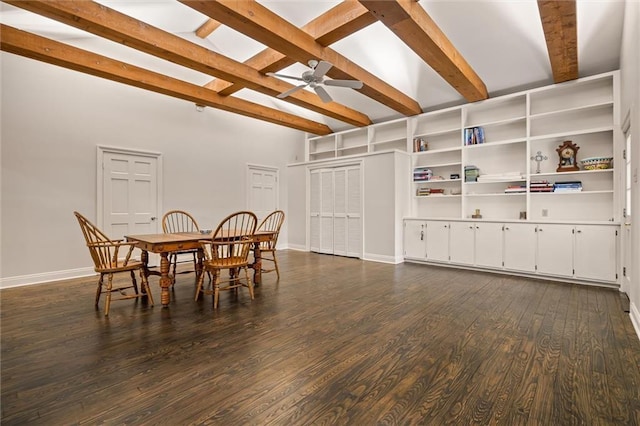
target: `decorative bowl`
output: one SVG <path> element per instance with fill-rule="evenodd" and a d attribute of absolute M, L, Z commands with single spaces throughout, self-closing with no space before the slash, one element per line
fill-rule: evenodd
<path fill-rule="evenodd" d="M 580 160 L 581 167 L 585 170 L 599 170 L 608 169 L 612 167 L 613 157 L 591 157 Z"/>
<path fill-rule="evenodd" d="M 202 234 L 209 234 L 213 231 L 210 229 L 201 229 L 200 232 Z"/>

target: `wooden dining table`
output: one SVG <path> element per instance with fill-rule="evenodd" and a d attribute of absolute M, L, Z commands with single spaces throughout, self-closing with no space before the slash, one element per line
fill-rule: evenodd
<path fill-rule="evenodd" d="M 151 275 L 160 275 L 159 283 L 161 288 L 161 302 L 164 307 L 168 307 L 170 300 L 170 294 L 169 289 L 174 281 L 174 277 L 169 273 L 170 269 L 169 254 L 176 251 L 198 249 L 197 275 L 201 274 L 203 270 L 203 262 L 204 254 L 201 241 L 213 239 L 213 233 L 189 232 L 171 233 L 131 235 L 124 236 L 128 242 L 134 242 L 142 251 L 141 260 L 144 265 L 144 272 L 147 277 Z M 270 240 L 276 231 L 257 231 L 252 235 L 237 234 L 220 236 L 221 239 L 248 237 L 253 238 L 254 262 L 248 266 L 254 270 L 253 281 L 258 286 L 261 282 L 261 260 L 260 243 Z M 151 271 L 148 267 L 148 252 L 160 254 L 160 271 Z"/>

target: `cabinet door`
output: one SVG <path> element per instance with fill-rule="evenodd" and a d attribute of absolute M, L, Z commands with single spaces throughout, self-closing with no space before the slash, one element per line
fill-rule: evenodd
<path fill-rule="evenodd" d="M 616 275 L 617 261 L 617 227 L 611 226 L 587 225 L 576 226 L 575 243 L 575 277 L 584 279 L 615 282 L 617 279 Z"/>
<path fill-rule="evenodd" d="M 425 222 L 416 220 L 405 220 L 404 225 L 404 254 L 406 259 L 411 259 L 426 260 L 426 227 Z"/>
<path fill-rule="evenodd" d="M 475 226 L 475 263 L 477 266 L 494 268 L 502 268 L 503 256 L 503 225 L 500 223 L 477 223 Z"/>
<path fill-rule="evenodd" d="M 573 276 L 573 252 L 574 230 L 572 225 L 551 224 L 537 225 L 537 272 L 550 275 L 569 277 Z"/>
<path fill-rule="evenodd" d="M 532 224 L 527 224 L 509 223 L 504 225 L 504 268 L 510 270 L 528 272 L 535 272 L 536 258 L 536 225 Z"/>
<path fill-rule="evenodd" d="M 427 259 L 432 261 L 447 262 L 449 259 L 449 222 L 433 221 L 427 221 L 426 225 L 427 227 L 426 251 Z"/>
<path fill-rule="evenodd" d="M 334 172 L 334 194 L 333 225 L 333 254 L 342 256 L 346 256 L 347 252 L 347 235 L 348 229 L 346 207 L 346 189 L 347 173 L 345 169 L 336 169 Z"/>
<path fill-rule="evenodd" d="M 456 263 L 468 265 L 472 265 L 474 262 L 474 224 L 470 222 L 452 222 L 450 225 L 450 260 L 452 263 Z"/>

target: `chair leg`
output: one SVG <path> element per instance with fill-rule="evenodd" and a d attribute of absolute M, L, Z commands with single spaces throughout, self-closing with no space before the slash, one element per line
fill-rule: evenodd
<path fill-rule="evenodd" d="M 105 316 L 108 316 L 109 310 L 110 309 L 111 297 L 112 286 L 113 274 L 109 272 L 107 279 L 107 292 L 105 304 Z"/>
<path fill-rule="evenodd" d="M 149 284 L 147 277 L 145 275 L 143 268 L 140 269 L 140 274 L 142 286 L 145 289 L 147 297 L 149 298 L 150 304 L 152 306 L 154 306 L 154 302 L 153 298 Z"/>
<path fill-rule="evenodd" d="M 101 273 L 100 276 L 98 283 L 97 290 L 96 289 L 95 306 L 98 307 L 99 305 L 99 300 L 102 292 L 103 280 L 104 274 Z"/>
<path fill-rule="evenodd" d="M 212 282 L 214 292 L 213 303 L 214 310 L 217 309 L 219 300 L 219 294 L 220 290 L 219 286 L 219 282 L 218 278 L 220 273 L 221 272 L 215 271 L 213 275 L 213 284 Z"/>
<path fill-rule="evenodd" d="M 205 273 L 204 269 L 198 278 L 194 301 L 197 301 L 200 295 L 200 293 L 202 289 L 204 278 Z"/>
<path fill-rule="evenodd" d="M 134 290 L 136 295 L 139 294 L 137 283 L 134 270 L 131 270 L 130 273 Z"/>
<path fill-rule="evenodd" d="M 173 262 L 172 285 L 175 284 L 176 275 L 177 263 L 177 253 L 176 255 L 175 253 L 170 256 L 170 266 Z"/>
<path fill-rule="evenodd" d="M 247 283 L 247 287 L 248 287 L 251 300 L 254 300 L 254 290 L 253 283 L 249 275 L 247 267 L 244 267 L 245 277 Z"/>
<path fill-rule="evenodd" d="M 278 281 L 279 279 L 280 278 L 278 265 L 275 250 L 273 253 L 272 251 L 274 266 L 275 264 L 275 269 L 277 276 Z"/>

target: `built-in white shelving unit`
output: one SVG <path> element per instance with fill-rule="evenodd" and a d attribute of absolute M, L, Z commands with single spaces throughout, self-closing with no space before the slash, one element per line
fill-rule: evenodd
<path fill-rule="evenodd" d="M 433 221 L 441 243 L 445 232 L 452 238 L 469 238 L 463 230 L 470 228 L 464 222 L 469 220 L 476 239 L 491 238 L 493 228 L 500 229 L 501 241 L 507 242 L 514 238 L 516 230 L 526 235 L 533 230 L 543 232 L 545 224 L 558 224 L 572 227 L 574 233 L 578 226 L 605 226 L 603 234 L 607 236 L 606 247 L 618 249 L 616 239 L 621 218 L 620 173 L 616 166 L 621 163 L 619 112 L 619 75 L 617 71 L 432 112 L 326 136 L 308 138 L 308 162 L 394 150 L 405 151 L 411 158 L 410 192 L 409 196 L 411 209 L 406 221 Z M 593 157 L 613 157 L 612 167 L 598 170 L 557 171 L 559 160 L 557 150 L 567 140 L 578 146 L 577 161 Z M 531 189 L 542 182 L 550 185 L 580 181 L 581 190 L 574 192 L 538 192 Z M 503 258 L 507 261 L 499 268 L 530 273 L 535 265 L 516 265 L 514 259 Z M 434 251 L 434 246 L 453 250 L 456 244 L 439 244 L 431 247 L 432 262 L 450 258 Z M 465 169 L 474 165 L 478 171 L 477 181 L 466 177 Z M 494 264 L 496 260 L 476 259 L 476 266 L 483 267 Z M 422 242 L 408 241 L 405 231 L 405 247 L 415 245 L 421 249 Z M 615 282 L 618 278 L 608 272 L 606 283 Z M 575 279 L 584 278 L 579 271 L 568 274 Z M 573 261 L 577 264 L 582 261 L 578 250 Z M 542 264 L 542 273 L 553 270 Z M 617 254 L 613 254 L 613 262 L 617 264 Z M 415 253 L 405 257 L 415 260 Z M 610 259 L 605 266 L 611 270 Z M 490 226 L 477 227 L 483 222 Z M 614 234 L 607 231 L 612 226 Z"/>

